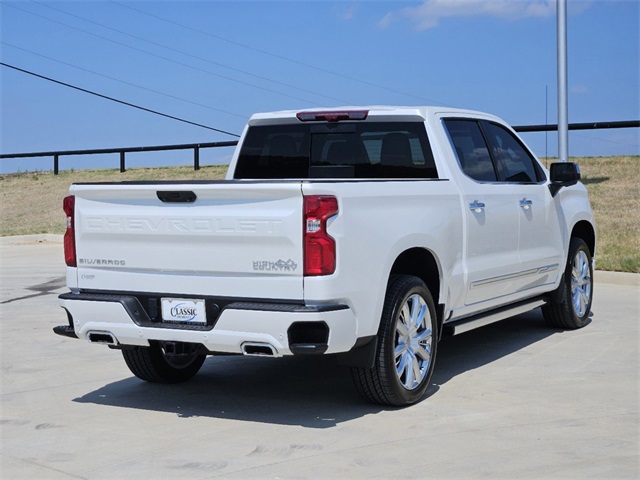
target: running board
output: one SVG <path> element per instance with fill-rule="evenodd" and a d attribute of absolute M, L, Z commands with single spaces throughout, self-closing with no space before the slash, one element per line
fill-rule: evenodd
<path fill-rule="evenodd" d="M 535 309 L 547 303 L 543 298 L 537 297 L 537 298 L 528 300 L 487 312 L 463 319 L 454 321 L 450 323 L 446 323 L 443 327 L 443 334 L 450 336 L 459 334 L 515 316 Z"/>

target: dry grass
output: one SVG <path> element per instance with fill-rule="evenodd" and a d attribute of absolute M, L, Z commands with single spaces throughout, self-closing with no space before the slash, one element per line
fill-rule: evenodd
<path fill-rule="evenodd" d="M 580 166 L 584 183 L 587 187 L 591 204 L 595 215 L 598 239 L 596 267 L 604 270 L 640 273 L 640 212 L 637 205 L 640 198 L 640 156 L 618 156 L 616 157 L 589 157 L 576 159 Z"/>
<path fill-rule="evenodd" d="M 186 167 L 148 168 L 137 168 L 121 173 L 117 169 L 95 170 L 61 171 L 59 175 L 55 175 L 51 172 L 20 173 L 0 175 L 1 220 L 0 225 L 0 236 L 20 235 L 46 233 L 64 233 L 65 223 L 62 208 L 62 200 L 68 193 L 69 186 L 73 183 L 88 182 L 146 180 L 215 180 L 223 178 L 228 166 L 206 166 L 197 171 Z"/>
<path fill-rule="evenodd" d="M 2 210 L 0 236 L 46 233 L 64 233 L 64 218 L 61 205 L 71 183 L 82 182 L 138 180 L 163 180 L 222 179 L 226 171 L 226 166 L 214 166 L 195 171 L 190 167 L 148 168 L 132 169 L 122 174 L 117 170 L 97 170 L 65 171 L 56 176 L 49 172 L 28 173 L 0 175 L 0 190 Z M 640 273 L 640 212 L 636 206 L 640 195 L 640 156 L 619 156 L 615 157 L 601 157 L 571 158 L 580 165 L 584 182 L 588 189 L 592 206 L 595 212 L 598 234 L 598 252 L 597 265 L 598 269 Z"/>

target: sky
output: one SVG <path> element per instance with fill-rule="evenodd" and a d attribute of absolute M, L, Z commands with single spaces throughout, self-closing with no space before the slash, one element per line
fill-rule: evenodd
<path fill-rule="evenodd" d="M 249 117 L 256 112 L 350 105 L 431 105 L 466 108 L 493 113 L 513 125 L 557 123 L 556 3 L 548 0 L 294 1 L 151 1 L 104 0 L 96 1 L 0 0 L 0 61 L 4 64 L 200 125 L 193 125 L 101 98 L 4 66 L 0 66 L 0 154 L 211 142 L 237 139 L 218 130 L 239 135 Z M 640 120 L 640 0 L 568 0 L 568 52 L 569 122 Z M 569 154 L 573 156 L 640 155 L 640 128 L 569 132 Z M 128 154 L 127 167 L 192 163 L 192 151 Z M 62 157 L 59 168 L 116 168 L 119 164 L 118 155 Z M 557 134 L 525 133 L 522 137 L 537 156 L 557 156 Z M 0 160 L 0 173 L 52 169 L 52 158 Z M 201 164 L 229 163 L 231 148 L 201 150 Z"/>

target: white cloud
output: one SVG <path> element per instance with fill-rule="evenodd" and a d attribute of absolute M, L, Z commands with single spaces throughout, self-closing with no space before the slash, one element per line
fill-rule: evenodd
<path fill-rule="evenodd" d="M 390 12 L 389 11 L 378 23 L 378 27 L 385 29 L 389 27 L 393 22 L 395 17 L 394 13 Z"/>
<path fill-rule="evenodd" d="M 353 19 L 358 9 L 358 4 L 354 4 L 342 10 L 340 14 L 340 18 L 344 21 L 348 21 Z"/>
<path fill-rule="evenodd" d="M 420 5 L 402 9 L 396 14 L 390 11 L 379 23 L 379 27 L 386 28 L 398 17 L 408 18 L 414 24 L 418 30 L 426 30 L 438 26 L 441 19 L 452 17 L 463 17 L 484 16 L 501 18 L 511 20 L 534 17 L 547 17 L 555 15 L 556 9 L 556 0 L 424 0 Z"/>

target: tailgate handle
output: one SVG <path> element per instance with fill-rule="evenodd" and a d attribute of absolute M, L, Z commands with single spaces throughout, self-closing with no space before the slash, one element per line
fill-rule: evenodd
<path fill-rule="evenodd" d="M 169 203 L 193 203 L 197 198 L 196 194 L 192 191 L 157 191 L 157 196 L 162 202 Z"/>

